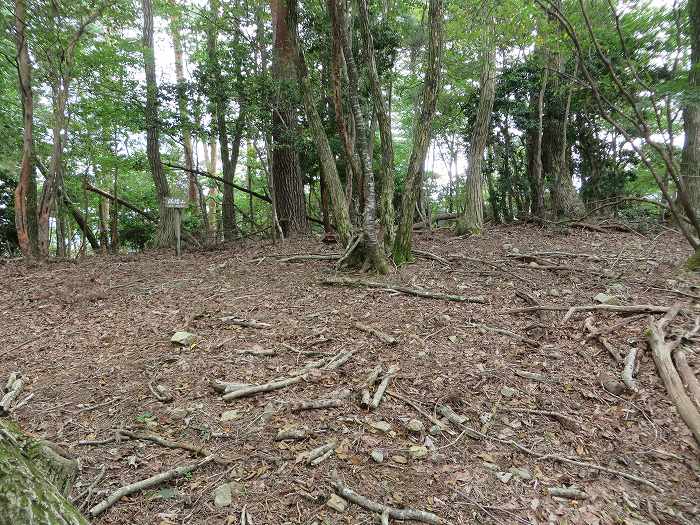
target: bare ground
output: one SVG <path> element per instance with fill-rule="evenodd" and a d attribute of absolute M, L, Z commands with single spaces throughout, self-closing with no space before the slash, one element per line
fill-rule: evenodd
<path fill-rule="evenodd" d="M 82 495 L 104 468 L 105 476 L 76 504 L 89 509 L 117 487 L 194 460 L 194 453 L 137 440 L 112 441 L 101 445 L 78 445 L 79 440 L 112 440 L 117 429 L 143 430 L 206 448 L 233 461 L 230 465 L 209 464 L 185 477 L 123 499 L 93 522 L 100 524 L 238 523 L 244 506 L 255 524 L 374 523 L 374 515 L 354 504 L 340 514 L 326 505 L 335 475 L 363 496 L 389 505 L 431 511 L 448 523 L 700 523 L 700 488 L 698 448 L 668 398 L 649 352 L 644 352 L 638 374 L 639 393 L 611 394 L 600 385 L 622 371 L 598 342 L 585 339 L 584 312 L 563 323 L 564 311 L 506 313 L 508 309 L 528 306 L 515 292 L 526 292 L 541 304 L 588 305 L 599 291 L 619 296 L 624 304 L 672 305 L 676 300 L 693 309 L 699 279 L 677 269 L 689 253 L 683 241 L 670 231 L 646 235 L 575 230 L 560 232 L 519 226 L 490 229 L 483 237 L 459 239 L 442 232 L 420 234 L 416 247 L 450 259 L 449 264 L 423 258 L 382 280 L 464 296 L 485 295 L 485 305 L 413 297 L 379 289 L 322 286 L 323 279 L 335 274 L 332 261 L 281 262 L 270 254 L 321 253 L 333 250 L 312 239 L 280 245 L 239 245 L 224 251 L 175 256 L 152 252 L 136 256 L 98 257 L 31 268 L 14 261 L 1 266 L 0 378 L 18 369 L 28 378 L 32 400 L 13 414 L 27 431 L 59 443 L 81 460 L 81 472 L 72 496 Z M 338 369 L 311 374 L 307 380 L 284 389 L 226 402 L 209 386 L 212 379 L 256 384 L 287 376 L 317 358 L 353 350 L 353 358 Z M 357 395 L 368 372 L 377 364 L 401 367 L 388 389 L 413 402 L 423 413 L 398 398 L 386 397 L 375 412 L 361 407 Z M 435 435 L 428 435 L 437 406 L 446 403 L 488 438 L 476 439 L 451 424 Z M 624 355 L 632 346 L 645 350 L 646 315 L 609 335 L 610 345 Z M 354 391 L 349 401 L 340 408 L 290 412 L 291 402 L 324 397 L 345 387 Z M 594 468 L 538 458 L 516 449 L 511 440 L 539 454 L 564 456 L 642 478 L 659 489 Z M 315 467 L 297 460 L 297 455 L 334 439 L 339 443 L 334 455 Z M 507 254 L 513 252 L 557 251 L 594 257 L 542 256 L 538 263 L 565 268 L 540 269 Z M 312 434 L 302 441 L 275 442 L 276 431 L 291 424 L 305 425 Z M 235 481 L 231 506 L 215 507 L 211 492 L 225 481 Z M 538 347 L 501 334 L 470 327 L 468 323 L 482 323 L 536 339 Z M 199 341 L 191 347 L 174 347 L 168 339 L 179 328 L 196 333 Z M 586 492 L 585 501 L 550 496 L 549 487 L 573 487 Z M 393 346 L 353 327 L 358 320 L 397 338 Z M 271 324 L 263 329 L 241 327 L 219 320 L 228 315 Z M 172 403 L 157 402 L 148 383 L 165 385 L 175 394 Z M 593 312 L 595 327 L 610 326 L 623 318 L 617 314 Z M 275 351 L 273 356 L 240 355 L 234 351 L 256 346 Z M 427 443 L 428 457 L 411 459 L 408 448 Z M 413 434 L 405 426 L 412 417 L 421 421 L 427 431 Z M 693 320 L 686 314 L 671 327 L 678 333 Z M 221 413 L 237 409 L 239 418 L 221 424 Z M 391 424 L 388 434 L 370 425 L 380 420 Z M 381 465 L 369 457 L 376 448 L 385 452 Z M 700 356 L 690 351 L 689 360 L 697 371 Z M 558 412 L 570 421 L 536 411 Z"/>

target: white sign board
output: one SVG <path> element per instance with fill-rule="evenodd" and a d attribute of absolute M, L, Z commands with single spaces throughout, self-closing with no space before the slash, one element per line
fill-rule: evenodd
<path fill-rule="evenodd" d="M 171 208 L 185 208 L 188 206 L 187 205 L 184 199 L 177 198 L 173 197 L 167 197 L 165 203 L 166 207 Z"/>

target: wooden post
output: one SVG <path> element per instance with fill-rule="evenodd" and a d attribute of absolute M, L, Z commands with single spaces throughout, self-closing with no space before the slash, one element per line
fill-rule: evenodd
<path fill-rule="evenodd" d="M 182 209 L 186 207 L 186 203 L 184 199 L 182 199 L 171 197 L 166 198 L 166 207 L 175 209 L 175 226 L 176 248 L 176 254 L 178 257 L 181 256 L 181 219 Z"/>

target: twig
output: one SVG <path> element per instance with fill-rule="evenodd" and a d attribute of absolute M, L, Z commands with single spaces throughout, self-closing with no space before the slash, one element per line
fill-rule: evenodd
<path fill-rule="evenodd" d="M 262 329 L 271 328 L 272 325 L 267 323 L 261 322 L 260 321 L 237 318 L 233 316 L 229 316 L 219 319 L 223 322 L 243 327 L 258 329 Z"/>
<path fill-rule="evenodd" d="M 219 457 L 203 447 L 199 447 L 190 443 L 173 441 L 153 433 L 147 433 L 143 434 L 126 430 L 120 430 L 117 432 L 122 436 L 136 440 L 150 441 L 167 448 L 186 450 L 193 453 L 198 456 L 213 456 L 216 463 L 224 465 L 229 465 L 231 461 Z"/>
<path fill-rule="evenodd" d="M 447 260 L 433 253 L 421 250 L 413 249 L 412 252 L 416 255 L 421 256 L 428 259 L 434 260 L 446 265 L 451 264 Z"/>
<path fill-rule="evenodd" d="M 539 347 L 542 345 L 537 341 L 513 332 L 501 328 L 489 326 L 488 325 L 472 323 L 466 323 L 466 327 L 475 328 L 483 332 L 491 332 L 510 337 L 523 342 L 533 347 Z"/>
<path fill-rule="evenodd" d="M 186 475 L 194 470 L 203 466 L 215 460 L 215 456 L 211 455 L 198 462 L 178 467 L 174 469 L 163 472 L 156 475 L 119 488 L 108 497 L 98 504 L 89 510 L 89 514 L 93 517 L 100 515 L 123 497 L 160 484 L 174 478 Z"/>
<path fill-rule="evenodd" d="M 672 308 L 667 306 L 647 305 L 632 305 L 628 306 L 616 305 L 583 305 L 569 308 L 563 319 L 564 322 L 568 321 L 573 314 L 577 312 L 596 311 L 605 311 L 617 313 L 666 313 Z"/>
<path fill-rule="evenodd" d="M 585 319 L 584 324 L 589 333 L 586 337 L 592 337 L 596 339 L 608 352 L 619 366 L 623 361 L 619 353 L 611 345 L 606 338 L 602 337 L 602 333 L 597 329 L 593 326 L 593 317 L 590 316 Z"/>
<path fill-rule="evenodd" d="M 293 377 L 278 381 L 274 381 L 260 385 L 254 385 L 247 387 L 245 387 L 231 391 L 223 395 L 222 399 L 228 401 L 264 392 L 268 392 L 284 388 L 291 385 L 298 383 L 306 379 L 306 375 L 301 375 L 299 376 Z"/>

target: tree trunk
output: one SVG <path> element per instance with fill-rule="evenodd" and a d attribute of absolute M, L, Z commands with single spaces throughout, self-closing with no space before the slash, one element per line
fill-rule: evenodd
<path fill-rule="evenodd" d="M 289 11 L 288 16 L 288 25 L 290 32 L 290 41 L 295 57 L 297 78 L 302 95 L 310 131 L 313 138 L 321 165 L 321 189 L 322 199 L 326 194 L 326 188 L 329 194 L 339 240 L 344 247 L 350 242 L 352 228 L 347 204 L 335 161 L 324 127 L 317 109 L 317 103 L 314 97 L 303 53 L 297 38 L 297 0 L 288 0 Z M 325 214 L 323 227 L 327 227 Z"/>
<path fill-rule="evenodd" d="M 295 145 L 297 134 L 297 118 L 292 90 L 295 82 L 294 55 L 291 44 L 289 29 L 287 25 L 287 10 L 286 0 L 270 0 L 272 16 L 273 40 L 273 49 L 272 72 L 276 83 L 272 118 L 272 177 L 275 189 L 276 211 L 285 237 L 308 233 L 309 227 L 306 215 L 303 180 L 300 170 L 298 154 Z"/>
<path fill-rule="evenodd" d="M 389 269 L 385 254 L 378 240 L 376 220 L 376 198 L 372 165 L 367 140 L 367 132 L 359 101 L 358 86 L 359 81 L 357 68 L 350 44 L 350 40 L 347 30 L 346 15 L 344 9 L 338 7 L 336 0 L 329 0 L 329 7 L 334 38 L 339 38 L 344 53 L 348 76 L 348 97 L 356 128 L 355 132 L 360 163 L 365 186 L 366 199 L 364 211 L 364 227 L 363 244 L 355 253 L 355 261 L 362 260 L 363 269 L 370 270 L 380 273 L 387 273 Z"/>
<path fill-rule="evenodd" d="M 531 95 L 530 105 L 532 113 L 537 116 L 537 128 L 528 130 L 528 167 L 531 191 L 531 211 L 534 216 L 544 218 L 544 183 L 542 159 L 543 117 L 544 96 L 548 80 L 548 70 L 544 69 L 540 91 L 537 97 L 534 92 Z"/>
<path fill-rule="evenodd" d="M 695 96 L 689 96 L 684 99 L 683 114 L 685 138 L 682 154 L 681 171 L 681 180 L 691 206 L 696 215 L 700 215 L 700 103 Z M 689 28 L 691 49 L 690 66 L 688 81 L 688 87 L 691 92 L 697 91 L 700 85 L 700 0 L 688 0 L 688 9 Z"/>
<path fill-rule="evenodd" d="M 181 16 L 172 14 L 170 20 L 170 28 L 174 51 L 175 59 L 175 73 L 177 85 L 177 91 L 178 109 L 182 131 L 185 166 L 190 170 L 194 169 L 193 151 L 189 115 L 187 107 L 187 88 L 185 80 L 183 62 L 183 52 L 182 41 L 180 32 Z M 198 191 L 196 178 L 196 174 L 188 171 L 188 198 L 190 202 L 198 204 Z M 177 0 L 170 0 L 173 7 L 177 8 Z"/>
<path fill-rule="evenodd" d="M 417 118 L 413 134 L 413 144 L 411 156 L 409 162 L 402 201 L 400 222 L 393 250 L 395 263 L 400 264 L 411 260 L 413 221 L 413 213 L 422 183 L 423 166 L 430 141 L 430 135 L 432 123 L 436 108 L 441 74 L 443 42 L 443 0 L 430 0 L 429 7 L 429 29 L 427 63 L 421 98 L 420 113 Z"/>
<path fill-rule="evenodd" d="M 36 184 L 34 180 L 33 161 L 33 96 L 31 76 L 31 66 L 28 49 L 26 30 L 26 0 L 15 0 L 15 32 L 18 62 L 19 87 L 23 116 L 22 156 L 19 180 L 15 192 L 15 223 L 20 250 L 25 257 L 37 256 L 37 239 L 31 237 L 30 216 L 36 220 L 36 198 L 34 198 L 34 209 L 32 209 L 30 197 L 32 182 L 36 193 Z"/>
<path fill-rule="evenodd" d="M 485 36 L 482 53 L 482 65 L 479 84 L 480 88 L 480 97 L 469 149 L 466 179 L 464 211 L 457 223 L 456 232 L 459 236 L 468 233 L 477 235 L 482 233 L 483 225 L 483 210 L 484 206 L 482 180 L 482 164 L 484 152 L 490 131 L 490 124 L 495 96 L 496 78 L 496 51 L 494 33 L 494 17 L 492 12 L 484 12 L 487 18 L 486 23 Z"/>
<path fill-rule="evenodd" d="M 156 80 L 156 74 L 154 48 L 152 0 L 142 0 L 143 18 L 144 22 L 143 29 L 143 49 L 146 84 L 146 99 L 145 116 L 147 140 L 147 154 L 159 204 L 159 219 L 155 243 L 157 247 L 167 247 L 173 245 L 175 236 L 174 227 L 174 209 L 166 207 L 166 200 L 170 194 L 167 180 L 161 162 L 159 145 L 158 112 L 158 88 Z"/>
<path fill-rule="evenodd" d="M 76 223 L 88 241 L 91 247 L 96 254 L 99 250 L 100 246 L 85 217 L 70 199 L 64 189 L 60 189 L 63 202 L 66 207 L 71 214 Z"/>
<path fill-rule="evenodd" d="M 0 419 L 0 525 L 43 524 L 88 525 L 88 521 L 75 508 L 67 498 L 77 473 L 78 465 L 76 460 L 67 458 L 59 448 L 46 442 L 22 433 L 15 424 L 5 419 Z"/>
<path fill-rule="evenodd" d="M 379 192 L 379 220 L 383 230 L 384 245 L 387 250 L 392 250 L 395 237 L 395 215 L 393 203 L 394 193 L 394 153 L 390 114 L 381 88 L 380 79 L 377 71 L 373 38 L 370 26 L 368 9 L 366 0 L 358 0 L 360 24 L 365 44 L 365 55 L 367 62 L 367 67 L 376 117 L 379 125 L 382 156 L 380 175 L 377 180 L 377 184 Z M 374 141 L 374 134 L 370 134 L 370 140 Z"/>
<path fill-rule="evenodd" d="M 107 253 L 109 245 L 109 232 L 110 200 L 102 196 L 99 198 L 99 226 L 100 242 L 103 253 Z"/>

